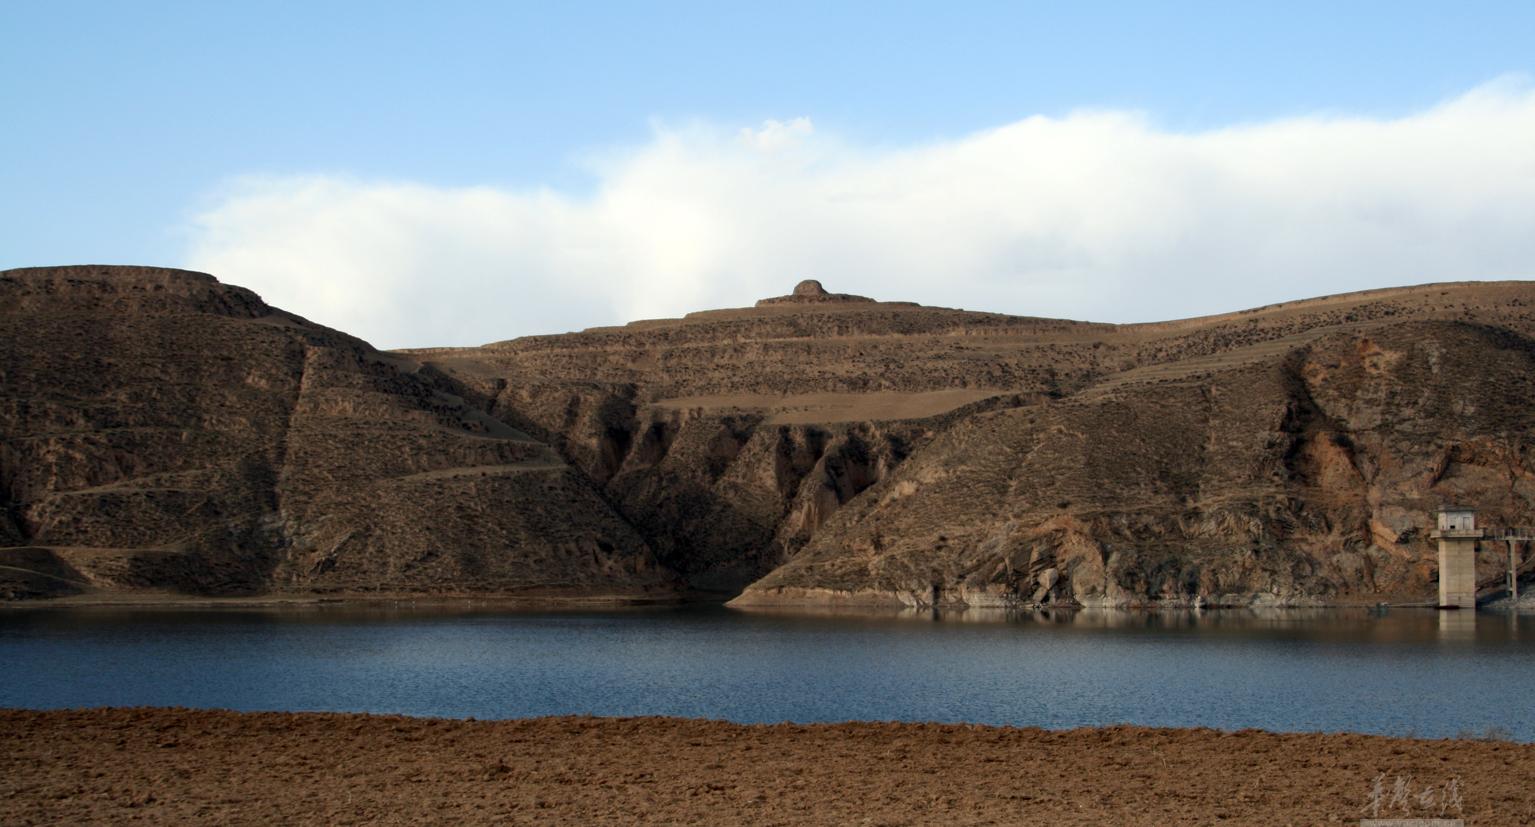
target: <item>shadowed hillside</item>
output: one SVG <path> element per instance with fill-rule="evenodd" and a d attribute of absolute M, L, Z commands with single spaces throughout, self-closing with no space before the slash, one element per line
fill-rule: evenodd
<path fill-rule="evenodd" d="M 184 271 L 122 267 L 73 267 L 0 272 L 0 493 L 4 499 L 0 557 L 0 594 L 18 596 L 118 589 L 166 589 L 214 595 L 279 591 L 346 592 L 645 592 L 668 589 L 670 578 L 630 526 L 611 510 L 586 476 L 569 467 L 553 449 L 462 400 L 455 382 L 402 356 L 382 353 L 355 339 L 269 307 L 252 292 Z"/>

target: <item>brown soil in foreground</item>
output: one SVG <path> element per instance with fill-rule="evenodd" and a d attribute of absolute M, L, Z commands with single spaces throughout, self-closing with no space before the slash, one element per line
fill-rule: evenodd
<path fill-rule="evenodd" d="M 1114 727 L 1065 731 L 915 724 L 875 724 L 745 726 L 697 720 L 566 718 L 489 722 L 323 714 L 255 714 L 167 709 L 111 709 L 82 711 L 0 711 L 0 822 L 7 824 L 107 822 L 205 823 L 924 824 L 1277 824 L 1352 823 L 1371 815 L 1371 796 L 1379 793 L 1382 817 L 1449 815 L 1473 824 L 1535 824 L 1535 745 L 1477 741 L 1422 741 L 1358 735 L 1284 734 Z"/>

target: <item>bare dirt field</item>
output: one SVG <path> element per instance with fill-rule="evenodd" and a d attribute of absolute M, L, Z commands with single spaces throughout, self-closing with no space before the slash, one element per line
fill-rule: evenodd
<path fill-rule="evenodd" d="M 111 709 L 79 711 L 0 711 L 0 824 L 114 823 L 823 824 L 1278 824 L 1355 823 L 1366 817 L 1454 817 L 1471 824 L 1535 824 L 1535 745 L 1490 741 L 1423 741 L 1356 735 L 1283 734 L 1114 727 L 1065 731 L 917 724 L 743 725 L 678 719 L 555 718 L 494 722 L 326 714 L 240 713 L 167 709 Z"/>

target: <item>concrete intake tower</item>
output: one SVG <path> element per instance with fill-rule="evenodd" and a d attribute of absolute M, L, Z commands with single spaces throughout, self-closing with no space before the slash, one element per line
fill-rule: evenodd
<path fill-rule="evenodd" d="M 1436 529 L 1430 536 L 1438 540 L 1438 608 L 1475 609 L 1477 592 L 1476 571 L 1476 554 L 1478 542 L 1483 536 L 1483 530 L 1476 528 L 1475 511 L 1469 508 L 1447 507 L 1438 512 Z"/>

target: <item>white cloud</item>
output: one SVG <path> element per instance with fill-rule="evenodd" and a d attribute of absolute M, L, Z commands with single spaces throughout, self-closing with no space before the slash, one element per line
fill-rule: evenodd
<path fill-rule="evenodd" d="M 773 152 L 792 145 L 813 133 L 813 124 L 809 118 L 799 117 L 786 122 L 768 119 L 758 128 L 742 128 L 738 133 L 738 138 L 746 145 L 763 152 Z"/>
<path fill-rule="evenodd" d="M 1282 119 L 1187 134 L 1164 131 L 1134 112 L 1084 111 L 1059 118 L 1035 117 L 954 139 L 896 148 L 850 145 L 801 118 L 733 132 L 701 125 L 655 128 L 651 140 L 593 166 L 597 185 L 590 195 L 303 176 L 238 179 L 194 220 L 185 264 L 258 291 L 272 303 L 388 347 L 467 344 L 749 303 L 813 275 L 833 290 L 947 306 L 1114 321 L 1172 318 L 1367 287 L 1458 279 L 1535 278 L 1535 88 L 1504 80 L 1407 117 L 1380 119 L 1331 115 Z"/>

